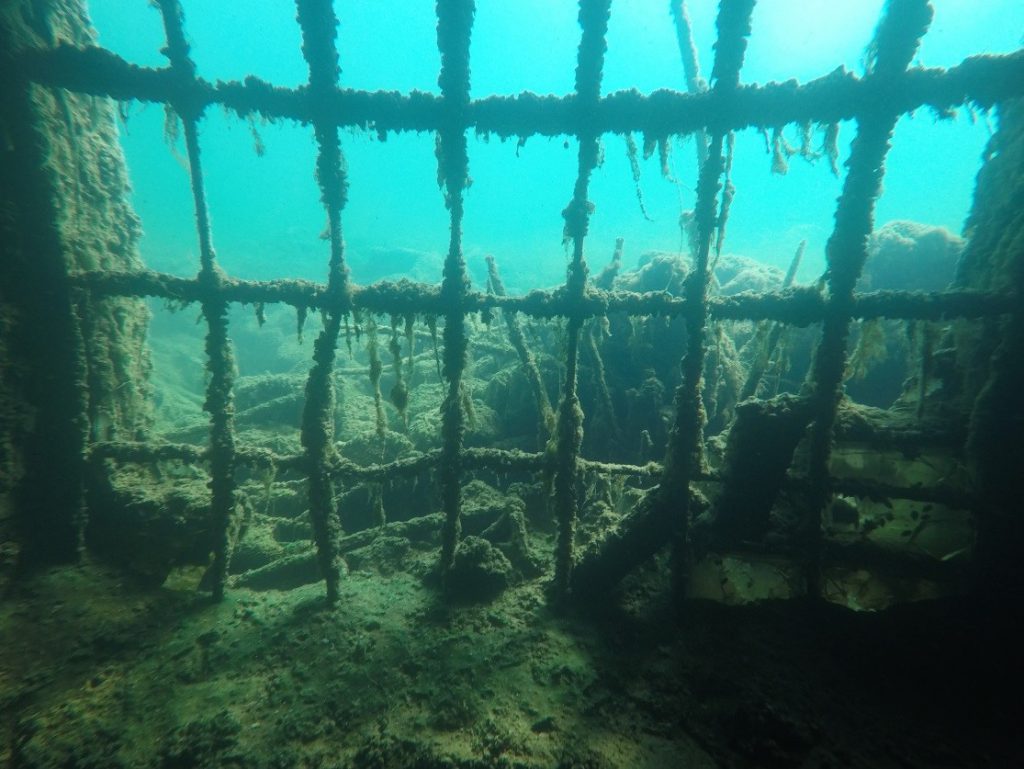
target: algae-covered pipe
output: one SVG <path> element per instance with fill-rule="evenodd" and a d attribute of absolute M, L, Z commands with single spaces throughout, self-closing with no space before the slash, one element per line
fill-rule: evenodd
<path fill-rule="evenodd" d="M 702 473 L 704 409 L 701 392 L 708 318 L 711 304 L 708 293 L 711 244 L 718 223 L 717 200 L 725 165 L 724 131 L 713 132 L 707 160 L 698 175 L 696 215 L 698 242 L 694 269 L 686 279 L 684 313 L 687 323 L 687 345 L 682 362 L 683 376 L 674 396 L 675 415 L 659 486 L 646 494 L 643 500 L 610 536 L 590 548 L 582 560 L 572 583 L 574 595 L 598 600 L 626 574 L 649 558 L 668 541 L 673 544 L 672 569 L 673 588 L 677 599 L 685 598 L 689 565 L 689 524 L 695 496 L 690 483 Z M 753 0 L 723 0 L 719 10 L 713 93 L 728 93 L 736 90 L 749 34 Z"/>
<path fill-rule="evenodd" d="M 553 596 L 556 603 L 564 602 L 569 595 L 574 556 L 574 542 L 577 512 L 577 464 L 583 436 L 583 414 L 577 391 L 577 373 L 580 334 L 585 317 L 580 306 L 570 308 L 567 330 L 566 375 L 556 425 L 554 500 L 558 529 L 555 553 Z M 600 156 L 600 134 L 589 129 L 579 134 L 578 171 L 572 199 L 564 211 L 565 237 L 573 242 L 573 251 L 567 277 L 566 294 L 569 302 L 582 304 L 587 290 L 588 269 L 584 253 L 584 242 L 593 206 L 588 200 L 589 182 Z M 595 110 L 599 100 L 611 0 L 580 0 L 579 20 L 582 30 L 576 74 L 576 94 L 581 114 Z"/>
<path fill-rule="evenodd" d="M 682 380 L 674 395 L 675 421 L 669 438 L 664 465 L 665 469 L 655 505 L 674 510 L 671 522 L 673 592 L 678 602 L 687 595 L 690 560 L 689 549 L 690 483 L 701 470 L 703 462 L 703 431 L 706 415 L 703 403 L 702 378 L 706 354 L 706 341 L 709 310 L 710 258 L 713 237 L 719 225 L 718 196 L 726 166 L 725 132 L 712 132 L 707 157 L 698 177 L 695 217 L 697 229 L 697 251 L 694 257 L 694 268 L 686 281 L 685 289 L 688 311 L 685 315 L 687 331 L 687 346 L 682 362 Z M 754 0 L 722 0 L 717 20 L 718 40 L 712 77 L 715 94 L 736 91 L 750 33 Z"/>
<path fill-rule="evenodd" d="M 319 149 L 316 166 L 316 176 L 327 215 L 330 252 L 327 292 L 334 306 L 324 312 L 325 324 L 314 344 L 313 362 L 305 388 L 306 399 L 302 419 L 301 438 L 309 473 L 309 503 L 320 572 L 326 583 L 327 601 L 332 604 L 338 600 L 341 575 L 341 563 L 337 543 L 341 535 L 340 520 L 334 505 L 334 484 L 329 471 L 333 451 L 334 411 L 333 367 L 342 320 L 351 310 L 351 290 L 344 255 L 341 216 L 347 197 L 347 177 L 343 163 L 338 128 L 327 115 L 329 102 L 337 90 L 339 67 L 335 41 L 338 23 L 330 0 L 296 0 L 297 18 L 302 31 L 302 51 L 309 68 L 309 89 L 314 130 Z"/>
<path fill-rule="evenodd" d="M 848 170 L 835 213 L 835 226 L 826 246 L 828 293 L 821 339 L 815 355 L 812 374 L 814 419 L 809 440 L 811 490 L 804 526 L 806 545 L 805 571 L 808 595 L 819 598 L 822 591 L 823 512 L 830 497 L 829 468 L 837 410 L 843 395 L 843 377 L 846 366 L 849 328 L 854 306 L 854 290 L 867 258 L 867 241 L 873 227 L 874 209 L 881 190 L 885 159 L 900 110 L 884 102 L 865 104 L 865 110 L 858 118 L 858 129 L 846 165 Z M 927 0 L 889 0 L 870 49 L 869 76 L 875 80 L 895 82 L 906 72 L 932 19 L 932 9 Z"/>
<path fill-rule="evenodd" d="M 223 599 L 231 552 L 230 531 L 235 509 L 235 441 L 233 421 L 233 382 L 235 366 L 228 331 L 227 302 L 220 292 L 222 274 L 216 262 L 205 194 L 197 126 L 206 105 L 182 98 L 170 103 L 182 120 L 189 166 L 200 252 L 200 272 L 197 279 L 200 285 L 202 313 L 208 325 L 205 348 L 209 378 L 204 406 L 210 417 L 211 518 L 216 531 L 212 572 L 213 595 L 216 600 Z M 176 79 L 187 86 L 195 82 L 195 67 L 189 56 L 189 47 L 184 36 L 182 10 L 178 0 L 159 0 L 167 42 L 165 51 Z"/>
<path fill-rule="evenodd" d="M 441 55 L 441 68 L 438 80 L 442 95 L 444 116 L 437 138 L 438 180 L 444 191 L 450 222 L 449 249 L 444 263 L 441 297 L 445 318 L 443 364 L 442 373 L 448 381 L 448 389 L 442 408 L 442 447 L 438 473 L 445 519 L 442 528 L 440 566 L 443 590 L 447 590 L 447 576 L 452 565 L 460 534 L 462 453 L 465 430 L 465 414 L 463 408 L 463 376 L 467 362 L 468 340 L 465 319 L 465 299 L 470 285 L 462 250 L 462 225 L 464 210 L 464 191 L 468 185 L 468 151 L 465 133 L 470 83 L 469 51 L 475 4 L 472 0 L 438 0 L 436 7 L 438 47 Z"/>

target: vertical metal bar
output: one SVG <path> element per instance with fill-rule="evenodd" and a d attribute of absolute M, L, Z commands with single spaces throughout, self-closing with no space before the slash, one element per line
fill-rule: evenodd
<path fill-rule="evenodd" d="M 589 116 L 598 109 L 611 0 L 580 0 L 579 21 L 582 30 L 576 73 L 576 115 L 578 123 L 578 172 L 572 199 L 562 213 L 565 220 L 565 237 L 573 242 L 573 254 L 568 268 L 566 291 L 569 302 L 583 302 L 587 288 L 588 268 L 584 252 L 584 242 L 593 208 L 588 199 L 589 180 L 599 160 L 600 134 L 592 129 Z M 568 597 L 574 557 L 574 542 L 578 504 L 576 487 L 577 463 L 583 436 L 583 414 L 577 391 L 577 373 L 580 333 L 584 320 L 581 306 L 577 312 L 569 311 L 567 331 L 566 375 L 557 419 L 554 486 L 555 508 L 558 525 L 553 592 L 555 602 L 562 602 Z"/>
<path fill-rule="evenodd" d="M 342 532 L 334 501 L 334 485 L 328 471 L 334 436 L 334 394 L 332 374 L 342 319 L 351 309 L 351 297 L 341 224 L 341 213 L 346 202 L 347 184 L 337 126 L 329 115 L 330 101 L 337 89 L 339 75 L 338 56 L 335 42 L 338 22 L 330 0 L 296 0 L 297 16 L 302 32 L 302 50 L 310 72 L 308 96 L 315 134 L 319 149 L 316 170 L 322 200 L 328 215 L 330 254 L 327 290 L 329 301 L 324 311 L 324 327 L 314 343 L 313 363 L 306 384 L 301 436 L 308 466 L 310 515 L 316 543 L 319 568 L 326 584 L 327 602 L 333 604 L 338 600 L 341 574 L 338 541 Z"/>
<path fill-rule="evenodd" d="M 698 178 L 695 214 L 697 229 L 697 249 L 692 270 L 685 283 L 687 346 L 682 363 L 682 380 L 674 395 L 675 422 L 670 434 L 659 492 L 658 504 L 676 511 L 672 518 L 672 572 L 673 590 L 677 600 L 683 599 L 687 592 L 690 561 L 689 550 L 690 482 L 701 467 L 703 460 L 703 430 L 706 419 L 702 395 L 702 377 L 706 353 L 708 312 L 709 262 L 712 239 L 718 225 L 717 199 L 725 166 L 724 142 L 725 134 L 721 129 L 712 129 L 708 152 Z M 714 94 L 728 94 L 737 88 L 751 26 L 750 20 L 755 0 L 721 0 L 717 21 L 718 37 L 712 78 Z"/>
<path fill-rule="evenodd" d="M 809 477 L 811 489 L 805 523 L 806 555 L 805 571 L 808 595 L 820 598 L 822 591 L 822 516 L 829 499 L 829 467 L 836 413 L 843 394 L 843 383 L 854 291 L 867 257 L 867 240 L 873 228 L 874 206 L 880 194 L 885 160 L 894 128 L 900 114 L 887 107 L 884 100 L 880 100 L 858 116 L 858 130 L 846 164 L 848 171 L 835 213 L 835 226 L 826 246 L 828 292 L 821 339 L 815 355 L 812 378 L 814 419 L 809 440 L 810 456 Z M 894 83 L 910 63 L 933 17 L 929 0 L 888 0 L 869 52 L 869 77 Z"/>
<path fill-rule="evenodd" d="M 442 446 L 438 472 L 445 518 L 442 528 L 440 570 L 443 586 L 447 590 L 447 576 L 452 565 L 461 530 L 461 493 L 462 451 L 465 429 L 465 416 L 463 410 L 463 376 L 467 360 L 468 339 L 466 334 L 464 305 L 469 283 L 462 248 L 463 193 L 468 184 L 468 153 L 465 132 L 467 124 L 466 112 L 470 99 L 469 49 L 475 8 L 475 0 L 439 0 L 436 4 L 438 49 L 441 55 L 441 66 L 438 81 L 441 90 L 443 117 L 437 136 L 438 179 L 443 188 L 450 219 L 450 242 L 443 270 L 441 296 L 445 309 L 443 372 L 449 386 L 442 408 Z"/>
<path fill-rule="evenodd" d="M 235 507 L 235 445 L 233 425 L 233 381 L 235 365 L 228 332 L 227 303 L 221 294 L 223 276 L 217 264 L 213 246 L 203 180 L 197 125 L 205 105 L 183 97 L 172 105 L 182 119 L 190 171 L 201 264 L 198 280 L 203 285 L 202 311 L 208 326 L 205 349 L 210 377 L 203 408 L 210 414 L 211 515 L 216 535 L 213 565 L 213 594 L 216 601 L 223 598 L 231 553 L 230 530 Z M 167 45 L 165 51 L 174 73 L 181 82 L 181 93 L 190 94 L 195 80 L 195 69 L 184 34 L 182 9 L 178 0 L 158 0 L 164 23 Z"/>

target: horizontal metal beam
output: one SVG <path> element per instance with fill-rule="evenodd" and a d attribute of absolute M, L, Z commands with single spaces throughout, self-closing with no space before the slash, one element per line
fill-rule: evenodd
<path fill-rule="evenodd" d="M 172 302 L 197 303 L 214 291 L 225 301 L 247 304 L 285 303 L 296 308 L 338 310 L 323 284 L 299 280 L 249 281 L 224 277 L 217 285 L 149 270 L 129 271 L 89 271 L 70 274 L 71 284 L 97 295 L 163 298 Z M 521 296 L 506 296 L 470 291 L 460 300 L 461 311 L 469 313 L 498 308 L 540 318 L 566 317 L 569 313 L 591 317 L 621 312 L 634 316 L 680 316 L 686 313 L 686 299 L 663 292 L 643 293 L 589 289 L 582 300 L 569 300 L 563 287 L 550 290 L 535 290 Z M 998 316 L 1011 312 L 1019 300 L 1015 293 L 954 290 L 942 292 L 886 291 L 855 294 L 850 314 L 857 319 L 939 320 Z M 771 320 L 804 327 L 823 319 L 827 305 L 815 287 L 799 287 L 779 291 L 710 297 L 709 304 L 711 317 L 718 320 Z M 351 306 L 368 311 L 398 315 L 410 314 L 443 315 L 448 309 L 438 286 L 423 283 L 382 281 L 368 286 L 352 286 Z"/>
<path fill-rule="evenodd" d="M 831 123 L 852 119 L 866 109 L 874 111 L 883 103 L 891 114 L 904 114 L 925 106 L 943 114 L 963 104 L 987 109 L 999 102 L 1024 95 L 1024 50 L 1010 54 L 974 56 L 951 68 L 912 68 L 896 77 L 858 77 L 842 68 L 802 85 L 795 80 L 746 85 L 734 89 L 691 94 L 662 89 L 645 95 L 635 90 L 614 92 L 583 109 L 575 95 L 547 96 L 526 92 L 513 96 L 491 96 L 470 102 L 462 113 L 465 127 L 481 134 L 510 138 L 574 135 L 584 132 L 611 133 L 641 133 L 654 137 L 691 133 L 703 128 L 714 132 L 810 123 Z M 243 117 L 255 113 L 271 119 L 291 119 L 307 125 L 313 118 L 308 87 L 280 88 L 250 75 L 242 83 L 183 78 L 171 68 L 141 68 L 102 48 L 61 45 L 54 48 L 25 50 L 10 58 L 8 69 L 34 82 L 123 101 L 163 102 L 193 110 L 219 104 Z M 316 119 L 378 132 L 437 131 L 447 120 L 440 96 L 423 92 L 365 91 L 338 88 L 320 99 Z"/>
<path fill-rule="evenodd" d="M 92 444 L 87 452 L 91 461 L 107 459 L 123 462 L 143 463 L 163 461 L 203 462 L 209 460 L 209 448 L 186 443 L 106 441 Z M 434 469 L 442 455 L 439 449 L 387 463 L 362 466 L 336 455 L 327 469 L 332 477 L 355 481 L 387 481 L 402 477 L 409 477 Z M 518 450 L 479 448 L 466 448 L 461 453 L 463 466 L 468 469 L 486 469 L 499 472 L 540 472 L 551 462 L 546 453 L 531 453 Z M 279 455 L 269 450 L 241 446 L 237 453 L 238 461 L 251 466 L 305 472 L 308 463 L 304 454 Z M 662 466 L 651 461 L 644 465 L 619 464 L 579 459 L 578 470 L 606 474 L 654 478 L 661 474 Z"/>

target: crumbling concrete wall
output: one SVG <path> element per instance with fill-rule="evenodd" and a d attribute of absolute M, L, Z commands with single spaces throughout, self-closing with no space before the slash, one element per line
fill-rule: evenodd
<path fill-rule="evenodd" d="M 128 181 L 113 109 L 111 101 L 25 84 L 13 59 L 25 47 L 96 43 L 82 0 L 13 0 L 0 5 L 0 57 L 11 57 L 0 80 L 0 585 L 14 562 L 28 565 L 73 559 L 79 548 L 82 452 L 88 437 L 131 439 L 144 433 L 150 421 L 147 400 L 149 361 L 145 340 L 149 312 L 138 300 L 104 299 L 84 303 L 66 280 L 70 270 L 129 269 L 138 264 L 139 223 L 127 199 Z"/>

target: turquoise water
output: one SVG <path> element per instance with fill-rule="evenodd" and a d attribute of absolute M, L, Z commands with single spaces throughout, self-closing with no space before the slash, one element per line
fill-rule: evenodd
<path fill-rule="evenodd" d="M 215 247 L 225 271 L 244 278 L 297 277 L 323 279 L 328 247 L 318 237 L 325 224 L 312 171 L 316 152 L 311 129 L 284 122 L 254 127 L 266 152 L 258 156 L 251 125 L 211 107 L 200 128 Z M 519 290 L 558 283 L 565 273 L 561 210 L 570 198 L 576 170 L 575 142 L 535 137 L 517 152 L 515 143 L 473 138 L 469 144 L 472 185 L 466 197 L 465 253 L 476 284 L 484 274 L 484 254 L 494 253 L 510 286 Z M 343 227 L 356 282 L 418 259 L 418 278 L 440 273 L 440 260 L 447 247 L 447 216 L 437 187 L 433 135 L 393 134 L 383 144 L 373 134 L 343 133 L 351 187 Z M 733 179 L 736 189 L 725 250 L 784 267 L 801 239 L 809 240 L 800 280 L 818 276 L 840 186 L 823 159 L 812 165 L 793 157 L 787 176 L 773 174 L 760 132 L 738 134 Z M 940 120 L 925 110 L 899 121 L 876 220 L 911 219 L 960 231 L 970 203 L 974 179 L 991 126 L 989 118 Z M 471 53 L 473 97 L 531 91 L 560 94 L 572 91 L 578 33 L 575 2 L 479 0 Z M 814 78 L 843 65 L 858 72 L 882 5 L 881 0 L 763 0 L 756 8 L 743 82 Z M 678 213 L 693 206 L 696 171 L 692 141 L 673 141 L 673 182 L 660 176 L 657 156 L 643 162 L 642 189 L 650 222 L 640 213 L 623 138 L 609 135 L 604 142 L 604 163 L 594 177 L 590 196 L 596 207 L 587 248 L 590 262 L 599 269 L 610 255 L 616 237 L 625 237 L 627 266 L 648 250 L 679 250 Z M 301 85 L 307 75 L 292 1 L 250 0 L 244 3 L 184 0 L 186 30 L 200 75 L 208 79 L 239 79 L 251 73 L 279 85 Z M 342 85 L 358 89 L 438 90 L 434 4 L 428 0 L 337 0 Z M 134 104 L 122 129 L 137 209 L 144 223 L 143 257 L 153 268 L 191 276 L 198 268 L 198 253 L 182 145 L 171 152 L 165 140 L 162 107 Z M 603 90 L 684 88 L 684 79 L 666 0 L 613 1 Z M 925 66 L 950 66 L 975 53 L 1017 50 L 1024 27 L 1024 4 L 1016 0 L 936 0 L 935 20 L 917 58 Z M 160 13 L 141 0 L 91 0 L 90 8 L 102 44 L 139 65 L 164 66 Z M 717 2 L 689 2 L 703 74 L 710 74 Z M 844 159 L 854 127 L 843 124 L 839 142 Z M 798 145 L 798 129 L 789 127 L 787 138 Z"/>

